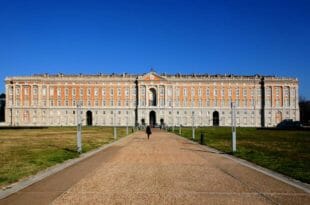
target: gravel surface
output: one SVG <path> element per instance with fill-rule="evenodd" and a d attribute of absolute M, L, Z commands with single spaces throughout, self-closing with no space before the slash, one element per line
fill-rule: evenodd
<path fill-rule="evenodd" d="M 118 144 L 121 148 L 107 160 L 103 160 L 97 159 L 98 166 L 94 169 L 90 169 L 88 174 L 68 189 L 53 201 L 53 205 L 68 204 L 156 204 L 267 204 L 310 204 L 310 195 L 303 191 L 240 164 L 234 161 L 212 152 L 200 145 L 191 143 L 184 139 L 173 134 L 154 129 L 149 141 L 144 132 L 138 132 L 132 136 L 122 141 Z"/>

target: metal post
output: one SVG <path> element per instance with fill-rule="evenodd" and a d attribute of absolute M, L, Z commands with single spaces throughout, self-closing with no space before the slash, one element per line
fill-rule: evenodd
<path fill-rule="evenodd" d="M 126 120 L 126 126 L 127 124 L 126 131 L 126 135 L 130 134 L 129 133 L 128 126 L 128 115 L 127 113 Z"/>
<path fill-rule="evenodd" d="M 174 115 L 173 104 L 172 107 L 172 132 L 174 132 Z M 173 102 L 172 101 L 172 103 L 173 103 Z"/>
<path fill-rule="evenodd" d="M 231 105 L 232 111 L 231 115 L 232 119 L 231 117 L 232 121 L 232 151 L 235 152 L 236 152 L 236 110 L 235 103 L 232 102 Z"/>
<path fill-rule="evenodd" d="M 116 123 L 116 114 L 114 110 L 113 125 L 114 123 L 114 140 L 118 139 L 117 138 L 117 134 Z"/>
<path fill-rule="evenodd" d="M 82 153 L 82 125 L 81 108 L 81 102 L 78 102 L 77 105 L 76 113 L 77 117 L 77 151 L 78 153 Z"/>
<path fill-rule="evenodd" d="M 194 120 L 194 113 L 192 110 L 192 138 L 194 141 L 195 137 L 195 133 Z"/>

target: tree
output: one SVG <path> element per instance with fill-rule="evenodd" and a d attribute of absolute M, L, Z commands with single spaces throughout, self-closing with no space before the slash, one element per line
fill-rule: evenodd
<path fill-rule="evenodd" d="M 4 122 L 5 120 L 5 94 L 3 93 L 1 94 L 0 95 L 0 122 Z"/>
<path fill-rule="evenodd" d="M 310 125 L 310 101 L 305 98 L 306 97 L 300 96 L 299 104 L 300 110 L 300 121 L 301 121 L 303 125 Z"/>

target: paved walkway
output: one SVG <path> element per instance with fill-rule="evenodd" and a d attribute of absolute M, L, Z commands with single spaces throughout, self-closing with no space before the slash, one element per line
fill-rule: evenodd
<path fill-rule="evenodd" d="M 210 151 L 205 147 L 195 144 L 173 134 L 159 131 L 153 132 L 149 141 L 143 132 L 139 132 L 90 158 L 79 163 L 41 181 L 1 201 L 0 204 L 52 204 L 56 205 L 63 204 L 178 204 L 310 204 L 310 194 L 240 164 L 221 155 Z"/>

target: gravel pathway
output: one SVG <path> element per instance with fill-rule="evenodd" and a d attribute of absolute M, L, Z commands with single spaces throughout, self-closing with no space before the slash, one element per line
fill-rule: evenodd
<path fill-rule="evenodd" d="M 219 154 L 209 151 L 205 147 L 191 143 L 184 139 L 173 134 L 157 130 L 154 130 L 149 141 L 144 132 L 138 132 L 134 135 L 122 141 L 118 144 L 121 148 L 107 160 L 96 159 L 99 166 L 92 170 L 84 177 L 55 199 L 52 204 L 56 205 L 65 204 L 106 204 L 110 205 L 117 204 L 152 204 L 156 205 L 161 204 L 310 204 L 310 194 L 242 165 Z"/>

